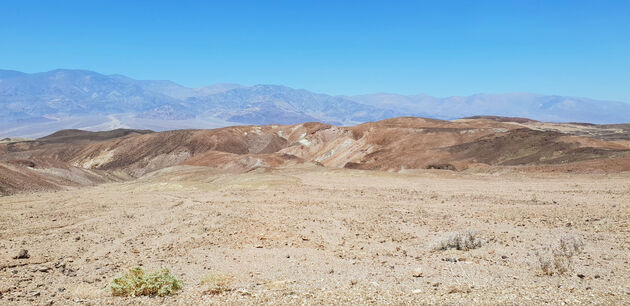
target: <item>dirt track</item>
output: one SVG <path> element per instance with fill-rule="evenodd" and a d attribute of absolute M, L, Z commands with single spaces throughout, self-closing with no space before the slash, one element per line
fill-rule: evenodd
<path fill-rule="evenodd" d="M 88 302 L 92 304 L 161 303 L 193 304 L 206 303 L 334 303 L 363 304 L 416 303 L 539 304 L 579 303 L 630 304 L 630 174 L 477 174 L 435 170 L 399 174 L 375 171 L 308 169 L 283 169 L 265 173 L 219 174 L 205 167 L 179 167 L 164 169 L 136 181 L 63 191 L 0 197 L 0 304 Z M 113 278 L 138 264 L 149 270 L 166 267 L 186 284 L 180 294 L 164 298 L 112 298 L 106 288 Z M 563 233 L 579 235 L 585 242 L 584 252 L 575 258 L 574 269 L 565 275 L 544 276 L 536 266 L 536 252 Z M 453 231 L 477 229 L 488 243 L 478 249 L 467 251 L 432 251 L 431 244 Z M 206 273 L 224 272 L 236 277 L 230 291 L 217 295 L 204 294 L 199 281 Z M 21 249 L 29 250 L 30 259 L 11 259 Z"/>

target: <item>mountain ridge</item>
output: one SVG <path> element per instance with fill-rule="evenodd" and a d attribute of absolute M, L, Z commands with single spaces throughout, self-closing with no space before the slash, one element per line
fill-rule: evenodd
<path fill-rule="evenodd" d="M 137 80 L 119 74 L 105 75 L 94 71 L 73 69 L 57 69 L 47 72 L 27 73 L 11 70 L 0 70 L 0 105 L 4 110 L 0 115 L 0 137 L 38 137 L 57 130 L 72 128 L 94 130 L 122 128 L 164 130 L 186 128 L 212 128 L 224 126 L 250 124 L 295 124 L 310 121 L 316 121 L 338 125 L 350 125 L 402 116 L 415 116 L 448 120 L 476 116 L 498 116 L 521 117 L 554 122 L 625 123 L 630 121 L 630 104 L 616 101 L 603 101 L 585 98 L 526 93 L 480 94 L 439 98 L 422 94 L 406 95 L 383 93 L 349 96 L 336 96 L 283 86 L 261 84 L 250 86 L 222 83 L 196 88 L 190 88 L 168 80 Z"/>

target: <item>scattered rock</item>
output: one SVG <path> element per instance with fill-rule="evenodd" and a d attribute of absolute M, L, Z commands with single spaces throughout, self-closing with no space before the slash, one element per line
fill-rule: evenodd
<path fill-rule="evenodd" d="M 62 270 L 62 274 L 63 274 L 69 277 L 73 277 L 77 276 L 77 274 L 75 270 L 70 268 L 68 268 L 64 265 Z"/>
<path fill-rule="evenodd" d="M 11 291 L 16 289 L 18 287 L 14 286 L 10 286 L 6 287 L 0 287 L 0 296 L 1 296 L 5 293 L 11 292 Z"/>
<path fill-rule="evenodd" d="M 577 276 L 581 279 L 585 278 L 585 275 L 583 274 L 577 274 Z"/>

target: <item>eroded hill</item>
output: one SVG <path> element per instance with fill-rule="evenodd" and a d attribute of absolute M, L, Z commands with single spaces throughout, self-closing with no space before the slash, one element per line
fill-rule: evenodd
<path fill-rule="evenodd" d="M 9 194 L 26 190 L 54 189 L 78 185 L 89 185 L 112 181 L 130 180 L 154 171 L 178 165 L 204 166 L 227 172 L 244 172 L 260 168 L 303 166 L 397 171 L 413 169 L 432 169 L 461 170 L 495 167 L 518 166 L 522 169 L 561 171 L 630 171 L 630 137 L 626 125 L 606 126 L 575 124 L 551 124 L 519 118 L 483 117 L 449 121 L 411 117 L 402 117 L 348 127 L 341 127 L 319 123 L 308 123 L 292 125 L 239 126 L 208 130 L 180 130 L 155 133 L 144 130 L 116 130 L 104 132 L 90 132 L 75 130 L 64 130 L 36 140 L 0 143 L 0 193 Z"/>

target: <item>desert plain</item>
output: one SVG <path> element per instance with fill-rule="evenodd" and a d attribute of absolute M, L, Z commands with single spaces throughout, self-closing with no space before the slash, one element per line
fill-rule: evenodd
<path fill-rule="evenodd" d="M 0 287 L 2 304 L 398 304 L 626 304 L 630 302 L 630 177 L 628 173 L 598 174 L 533 173 L 500 169 L 461 173 L 441 170 L 422 170 L 395 172 L 325 168 L 308 166 L 227 174 L 196 166 L 179 166 L 165 169 L 133 181 L 0 197 Z M 173 297 L 112 297 L 109 286 L 113 278 L 138 265 L 149 271 L 165 267 L 185 284 Z M 583 251 L 572 259 L 571 269 L 563 274 L 545 275 L 540 268 L 537 256 L 561 234 L 578 235 L 584 242 Z M 472 250 L 435 250 L 434 245 L 452 232 L 476 230 L 484 245 Z M 209 274 L 229 275 L 233 280 L 224 290 L 212 295 L 199 282 Z M 28 259 L 12 259 L 22 249 L 28 250 Z"/>

